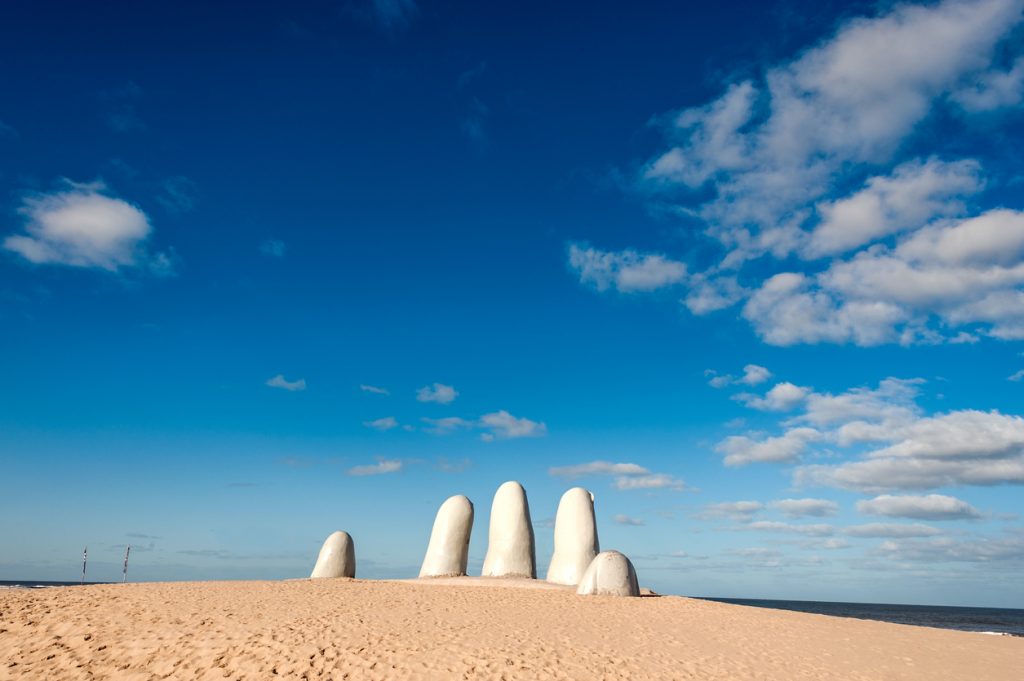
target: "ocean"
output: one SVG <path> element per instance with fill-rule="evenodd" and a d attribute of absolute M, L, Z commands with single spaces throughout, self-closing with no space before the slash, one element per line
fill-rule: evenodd
<path fill-rule="evenodd" d="M 882 604 L 804 601 L 721 598 L 702 598 L 706 600 L 749 606 L 797 611 L 833 616 L 873 620 L 902 624 L 933 627 L 992 634 L 1024 636 L 1024 609 Z"/>

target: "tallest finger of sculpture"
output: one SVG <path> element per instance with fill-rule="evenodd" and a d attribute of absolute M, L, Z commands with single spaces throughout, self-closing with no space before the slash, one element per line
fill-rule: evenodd
<path fill-rule="evenodd" d="M 565 492 L 561 498 L 556 515 L 554 533 L 554 550 L 547 574 L 547 582 L 568 585 L 577 585 L 593 559 L 600 552 L 597 532 L 593 498 L 590 492 L 581 487 L 575 487 Z"/>
<path fill-rule="evenodd" d="M 525 490 L 518 482 L 510 481 L 501 485 L 496 492 L 492 503 L 487 554 L 484 561 L 482 575 L 486 577 L 498 577 L 511 576 L 536 578 L 536 568 L 534 534 Z"/>
<path fill-rule="evenodd" d="M 473 505 L 467 497 L 459 495 L 449 498 L 442 504 L 437 513 L 419 577 L 466 576 L 468 558 L 468 552 L 474 516 Z"/>

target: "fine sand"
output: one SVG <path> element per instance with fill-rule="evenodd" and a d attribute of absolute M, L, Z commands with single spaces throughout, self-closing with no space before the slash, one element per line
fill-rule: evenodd
<path fill-rule="evenodd" d="M 747 679 L 936 680 L 1007 681 L 1024 678 L 1024 639 L 976 634 L 754 608 L 673 597 L 619 598 L 578 596 L 564 588 L 469 587 L 454 581 L 432 583 L 332 579 L 314 581 L 129 584 L 28 590 L 0 590 L 0 679 L 267 679 L 284 677 L 310 679 Z"/>

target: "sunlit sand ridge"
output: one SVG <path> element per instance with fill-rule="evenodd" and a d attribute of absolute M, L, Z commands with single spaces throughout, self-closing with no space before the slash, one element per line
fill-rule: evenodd
<path fill-rule="evenodd" d="M 349 679 L 726 679 L 893 679 L 1005 681 L 1019 677 L 1024 640 L 746 607 L 672 597 L 626 598 L 577 596 L 572 588 L 534 581 L 549 588 L 470 588 L 440 584 L 331 579 L 278 582 L 157 583 L 0 591 L 0 679 L 156 678 L 263 679 L 279 677 Z"/>

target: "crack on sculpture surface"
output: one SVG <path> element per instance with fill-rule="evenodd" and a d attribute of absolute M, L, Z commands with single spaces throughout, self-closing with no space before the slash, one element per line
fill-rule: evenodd
<path fill-rule="evenodd" d="M 495 493 L 491 509 L 487 554 L 483 563 L 482 576 L 489 577 L 524 577 L 536 579 L 535 541 L 527 497 L 524 489 L 518 482 L 510 481 L 501 485 Z"/>
<path fill-rule="evenodd" d="M 554 533 L 554 551 L 548 569 L 546 580 L 555 584 L 577 585 L 596 555 L 600 552 L 594 507 L 594 498 L 592 493 L 581 487 L 574 487 L 565 492 L 561 497 L 556 514 Z"/>
<path fill-rule="evenodd" d="M 356 571 L 356 563 L 354 547 L 354 543 L 350 535 L 343 531 L 336 531 L 325 540 L 319 553 L 316 563 L 310 576 L 311 579 L 349 577 L 354 579 Z"/>
<path fill-rule="evenodd" d="M 462 576 L 467 574 L 468 554 L 474 518 L 474 508 L 472 502 L 462 494 L 448 498 L 440 507 L 436 515 L 427 549 L 419 575 L 421 577 L 439 577 Z"/>

